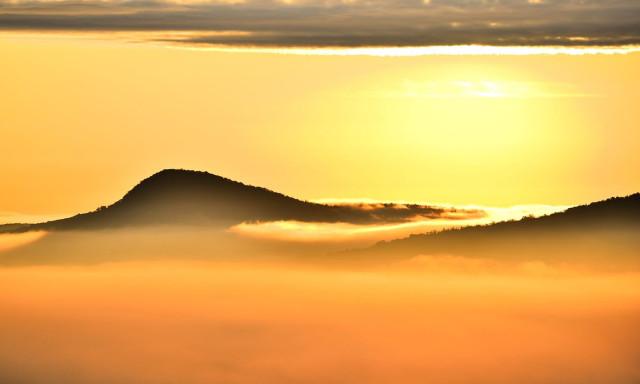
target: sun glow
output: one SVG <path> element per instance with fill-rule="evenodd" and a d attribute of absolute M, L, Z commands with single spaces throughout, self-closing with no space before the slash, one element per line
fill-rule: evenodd
<path fill-rule="evenodd" d="M 36 241 L 46 235 L 46 232 L 42 231 L 37 232 L 32 232 L 17 234 L 0 234 L 0 252 L 19 247 Z"/>
<path fill-rule="evenodd" d="M 118 200 L 133 183 L 163 168 L 181 167 L 208 171 L 308 200 L 324 197 L 371 197 L 379 200 L 438 201 L 496 206 L 536 203 L 567 205 L 636 192 L 638 120 L 633 112 L 637 101 L 639 52 L 627 55 L 493 55 L 398 57 L 290 55 L 169 49 L 134 39 L 110 40 L 107 32 L 98 40 L 86 40 L 82 34 L 55 35 L 1 34 L 0 49 L 4 71 L 0 83 L 12 92 L 0 93 L 0 127 L 4 127 L 0 150 L 6 160 L 0 167 L 0 210 L 34 215 L 55 214 L 74 215 Z M 91 149 L 83 140 L 97 143 Z M 150 136 L 156 144 L 147 147 Z"/>
<path fill-rule="evenodd" d="M 405 79 L 403 86 L 386 90 L 374 91 L 372 95 L 383 98 L 529 98 L 590 97 L 597 96 L 571 89 L 570 85 L 539 82 L 530 82 L 502 80 L 498 78 L 498 80 L 462 80 L 421 82 Z"/>

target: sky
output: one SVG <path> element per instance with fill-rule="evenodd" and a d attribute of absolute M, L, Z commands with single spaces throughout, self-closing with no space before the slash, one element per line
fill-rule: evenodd
<path fill-rule="evenodd" d="M 572 205 L 640 191 L 640 132 L 636 113 L 640 91 L 640 27 L 640 4 L 636 1 L 369 1 L 263 1 L 225 2 L 23 1 L 0 1 L 0 182 L 0 211 L 4 215 L 71 215 L 115 202 L 139 181 L 166 167 L 202 170 L 304 199 L 364 199 L 510 207 L 523 204 Z"/>

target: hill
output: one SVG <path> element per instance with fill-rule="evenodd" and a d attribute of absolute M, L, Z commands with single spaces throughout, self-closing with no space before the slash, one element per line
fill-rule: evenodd
<path fill-rule="evenodd" d="M 485 213 L 478 210 L 458 211 L 450 209 L 420 205 L 379 204 L 341 205 L 328 205 L 302 201 L 264 188 L 248 185 L 206 172 L 172 169 L 166 169 L 142 181 L 114 204 L 101 207 L 94 211 L 59 220 L 36 224 L 9 224 L 0 226 L 0 233 L 12 233 L 39 230 L 57 231 L 64 230 L 87 230 L 161 224 L 186 224 L 227 226 L 247 221 L 295 220 L 309 222 L 344 222 L 360 224 L 407 221 L 419 215 L 425 218 L 437 218 L 452 211 L 461 212 L 476 217 L 482 217 Z"/>
<path fill-rule="evenodd" d="M 612 264 L 623 263 L 640 264 L 640 192 L 626 197 L 616 197 L 586 205 L 574 207 L 561 212 L 537 218 L 529 217 L 516 221 L 509 221 L 477 226 L 473 226 L 415 235 L 400 239 L 378 243 L 370 248 L 350 251 L 341 256 L 357 260 L 377 261 L 406 259 L 419 255 L 451 255 L 497 259 L 507 261 L 537 260 L 563 263 L 568 262 Z"/>

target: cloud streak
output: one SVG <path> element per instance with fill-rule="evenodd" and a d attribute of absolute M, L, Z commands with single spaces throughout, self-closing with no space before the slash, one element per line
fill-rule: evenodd
<path fill-rule="evenodd" d="M 640 3 L 634 0 L 550 0 L 546 1 L 504 0 L 464 0 L 340 1 L 303 0 L 299 1 L 247 0 L 243 2 L 108 1 L 75 1 L 6 1 L 0 2 L 0 29 L 7 31 L 140 32 L 177 32 L 152 39 L 156 41 L 201 46 L 281 48 L 300 47 L 317 48 L 326 47 L 356 48 L 361 47 L 414 47 L 460 45 L 592 47 L 616 47 L 640 44 Z"/>
<path fill-rule="evenodd" d="M 560 83 L 517 82 L 507 81 L 444 81 L 418 82 L 405 79 L 403 83 L 392 88 L 370 90 L 366 91 L 353 91 L 349 96 L 389 99 L 413 99 L 417 98 L 428 99 L 474 98 L 533 98 L 596 97 L 600 95 L 582 92 L 575 89 L 574 84 Z"/>
<path fill-rule="evenodd" d="M 230 228 L 231 232 L 250 237 L 291 241 L 326 241 L 337 242 L 360 241 L 370 242 L 395 239 L 408 236 L 415 233 L 423 233 L 448 228 L 473 225 L 480 225 L 509 220 L 518 220 L 526 216 L 540 216 L 562 211 L 569 207 L 561 206 L 525 205 L 502 208 L 477 206 L 457 208 L 449 207 L 442 207 L 430 214 L 415 214 L 411 220 L 397 220 L 408 217 L 406 213 L 435 206 L 398 204 L 394 205 L 378 203 L 371 202 L 358 204 L 354 203 L 344 205 L 353 209 L 366 210 L 384 215 L 380 217 L 377 224 L 329 223 L 321 223 L 290 221 L 280 221 L 249 223 L 243 223 Z"/>

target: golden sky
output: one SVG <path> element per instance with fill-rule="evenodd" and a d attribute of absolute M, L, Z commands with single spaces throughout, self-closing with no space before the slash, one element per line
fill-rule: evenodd
<path fill-rule="evenodd" d="M 114 202 L 140 180 L 166 167 L 203 170 L 250 184 L 263 186 L 301 199 L 358 198 L 499 206 L 534 204 L 571 205 L 640 191 L 640 132 L 636 110 L 640 102 L 640 51 L 623 54 L 529 54 L 433 55 L 377 57 L 369 55 L 287 54 L 262 51 L 187 49 L 166 44 L 129 42 L 122 38 L 4 32 L 0 40 L 0 211 L 27 214 L 72 214 Z"/>

